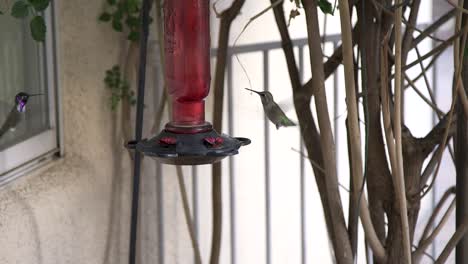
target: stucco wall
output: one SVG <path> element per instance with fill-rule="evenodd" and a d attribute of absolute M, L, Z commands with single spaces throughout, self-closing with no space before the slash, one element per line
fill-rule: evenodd
<path fill-rule="evenodd" d="M 37 171 L 11 183 L 0 190 L 0 263 L 49 264 L 59 263 L 112 264 L 127 263 L 130 203 L 131 173 L 129 158 L 122 148 L 123 142 L 115 121 L 117 113 L 111 113 L 108 101 L 109 95 L 103 85 L 104 71 L 118 62 L 121 51 L 120 36 L 111 31 L 109 25 L 97 24 L 97 17 L 104 1 L 55 1 L 58 21 L 59 70 L 63 107 L 65 156 Z M 142 180 L 142 200 L 140 228 L 141 263 L 159 263 L 157 224 L 160 216 L 156 208 L 157 200 L 154 162 L 145 159 L 146 174 Z M 165 234 L 165 241 L 173 246 L 166 247 L 166 263 L 178 263 L 174 257 L 181 254 L 191 258 L 189 245 L 177 241 L 187 241 L 179 204 L 175 178 L 169 176 L 164 183 L 165 201 L 165 217 L 171 219 L 172 226 Z"/>

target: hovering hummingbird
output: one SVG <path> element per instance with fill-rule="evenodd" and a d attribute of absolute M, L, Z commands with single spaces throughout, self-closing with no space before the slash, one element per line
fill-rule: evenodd
<path fill-rule="evenodd" d="M 276 128 L 278 129 L 283 126 L 283 127 L 296 126 L 296 124 L 288 118 L 281 108 L 275 102 L 271 93 L 267 91 L 260 92 L 246 88 L 245 89 L 258 94 L 260 96 L 265 113 L 268 118 L 271 122 L 275 124 Z"/>
<path fill-rule="evenodd" d="M 43 94 L 30 94 L 23 92 L 19 92 L 15 97 L 15 103 L 11 110 L 10 111 L 5 120 L 0 128 L 0 139 L 8 130 L 13 129 L 15 129 L 17 125 L 18 125 L 22 118 L 22 112 L 23 114 L 26 110 L 26 106 L 30 97 L 42 95 Z"/>

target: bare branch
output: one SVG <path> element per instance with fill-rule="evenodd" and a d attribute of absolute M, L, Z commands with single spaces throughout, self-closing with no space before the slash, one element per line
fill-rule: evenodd
<path fill-rule="evenodd" d="M 432 24 L 422 31 L 420 35 L 419 35 L 413 40 L 412 47 L 415 47 L 427 37 L 430 37 L 431 34 L 437 30 L 454 16 L 456 12 L 454 8 L 443 15 L 437 20 Z"/>
<path fill-rule="evenodd" d="M 335 255 L 339 263 L 353 263 L 352 252 L 343 214 L 343 209 L 338 189 L 338 183 L 336 165 L 335 146 L 330 122 L 324 82 L 325 80 L 322 61 L 323 55 L 320 40 L 321 39 L 317 17 L 318 17 L 316 1 L 302 1 L 306 16 L 306 21 L 308 28 L 308 41 L 309 47 L 315 47 L 309 51 L 313 79 L 313 86 L 315 93 L 315 102 L 320 130 L 320 142 L 324 164 L 324 168 L 326 172 L 325 181 L 326 191 L 330 208 L 331 218 L 336 220 L 337 225 L 333 227 L 334 236 L 336 243 Z M 346 1 L 346 5 L 342 4 L 340 6 L 348 6 Z M 342 10 L 348 8 L 340 8 Z"/>
<path fill-rule="evenodd" d="M 424 251 L 432 244 L 436 237 L 441 231 L 448 221 L 451 214 L 455 208 L 455 200 L 454 198 L 449 207 L 445 213 L 439 223 L 431 234 L 426 238 L 422 237 L 417 250 L 414 253 L 414 258 L 419 260 L 421 256 L 422 256 Z"/>
<path fill-rule="evenodd" d="M 450 114 L 448 113 L 443 116 L 443 117 L 436 125 L 424 138 L 420 139 L 421 145 L 423 152 L 426 156 L 434 149 L 436 145 L 443 143 L 443 137 L 446 130 L 448 131 L 448 136 L 449 138 L 453 136 L 456 130 L 456 126 L 455 126 L 457 119 L 457 115 L 453 114 L 449 124 L 449 120 Z"/>
<path fill-rule="evenodd" d="M 411 3 L 411 9 L 407 25 L 402 41 L 402 50 L 401 54 L 402 56 L 401 61 L 402 59 L 402 65 L 405 65 L 406 63 L 409 52 L 412 46 L 413 41 L 413 34 L 416 27 L 417 19 L 421 2 L 421 0 L 413 0 Z M 400 20 L 402 20 L 403 16 L 402 17 Z"/>
<path fill-rule="evenodd" d="M 360 199 L 358 202 L 360 210 L 360 214 L 366 237 L 369 244 L 378 258 L 382 260 L 386 258 L 385 250 L 377 235 L 371 219 L 367 202 L 365 197 L 360 197 L 358 192 L 363 184 L 363 178 L 361 144 L 360 130 L 358 118 L 358 112 L 356 96 L 354 72 L 353 46 L 352 35 L 350 12 L 348 8 L 340 8 L 340 17 L 343 47 L 343 56 L 345 79 L 346 101 L 348 112 L 348 125 L 350 152 L 350 161 L 353 179 L 353 189 L 356 193 L 356 200 Z M 339 0 L 339 6 L 348 6 L 349 4 L 347 0 Z M 327 100 L 322 97 L 316 99 L 323 100 Z"/>
<path fill-rule="evenodd" d="M 430 229 L 431 229 L 434 224 L 435 220 L 443 206 L 447 200 L 450 196 L 451 195 L 456 193 L 456 187 L 454 186 L 452 187 L 451 187 L 446 191 L 445 192 L 440 200 L 436 206 L 426 225 L 420 240 L 419 244 L 428 237 Z"/>
<path fill-rule="evenodd" d="M 434 54 L 431 60 L 420 74 L 413 79 L 412 80 L 413 83 L 416 83 L 422 76 L 423 78 L 424 72 L 426 72 L 432 67 L 443 52 L 445 49 Z M 419 62 L 422 62 L 421 56 L 419 56 L 418 59 Z M 409 82 L 406 86 L 405 84 L 405 89 L 406 89 L 410 86 Z"/>
<path fill-rule="evenodd" d="M 404 263 L 411 264 L 411 253 L 410 230 L 408 221 L 407 206 L 405 182 L 403 164 L 403 157 L 401 128 L 402 106 L 401 108 L 402 84 L 402 65 L 404 57 L 402 49 L 401 22 L 402 24 L 402 8 L 397 8 L 395 18 L 395 99 L 395 112 L 393 126 L 394 124 L 395 144 L 395 155 L 397 164 L 393 167 L 397 170 L 392 171 L 394 182 L 395 193 L 398 199 L 400 212 L 404 255 Z M 396 4 L 401 3 L 401 0 L 396 0 Z"/>
<path fill-rule="evenodd" d="M 423 94 L 421 93 L 414 83 L 408 76 L 405 72 L 404 74 L 404 77 L 405 79 L 408 83 L 418 95 L 421 99 L 435 111 L 438 116 L 445 114 L 432 102 Z"/>
<path fill-rule="evenodd" d="M 313 88 L 307 89 L 303 89 L 295 58 L 294 51 L 285 18 L 283 6 L 279 5 L 273 9 L 276 23 L 281 37 L 283 52 L 284 52 L 292 89 L 295 109 L 297 113 L 301 113 L 298 117 L 301 134 L 308 153 L 309 160 L 313 169 L 322 205 L 328 233 L 334 249 L 338 250 L 337 242 L 334 237 L 335 232 L 333 230 L 337 224 L 338 219 L 332 219 L 331 214 L 332 209 L 329 205 L 325 182 L 326 177 L 323 168 L 323 160 L 320 142 L 320 136 L 313 117 L 310 106 L 311 95 L 304 96 L 304 94 L 311 92 Z M 272 2 L 275 0 L 269 0 Z"/>
<path fill-rule="evenodd" d="M 468 14 L 468 10 L 464 8 L 463 7 L 458 5 L 458 3 L 455 3 L 450 0 L 446 0 L 446 2 L 447 2 L 457 10 L 463 13 Z"/>
<path fill-rule="evenodd" d="M 464 237 L 468 230 L 468 218 L 466 218 L 464 222 L 458 228 L 452 237 L 449 241 L 440 255 L 437 259 L 435 263 L 436 264 L 442 264 L 446 262 L 452 251 L 456 246 L 460 240 Z"/>
<path fill-rule="evenodd" d="M 461 80 L 462 80 L 461 76 L 462 68 L 459 62 L 462 60 L 459 58 L 465 54 L 459 54 L 459 50 L 465 50 L 468 30 L 468 24 L 463 27 L 463 38 L 461 44 L 456 40 L 454 50 L 455 72 L 454 90 L 456 91 L 452 97 L 451 107 L 448 113 L 447 122 L 448 124 L 452 124 L 453 119 L 454 115 L 455 105 L 457 101 L 458 92 L 457 91 L 458 89 L 462 89 Z M 441 143 L 440 144 L 441 146 L 436 154 L 438 162 L 434 173 L 433 180 L 431 184 L 421 196 L 421 199 L 427 194 L 433 185 L 437 176 L 439 171 L 444 150 L 449 138 L 450 130 L 451 125 L 447 125 L 444 131 Z M 456 28 L 455 30 L 459 30 L 461 26 L 461 16 L 457 15 Z M 430 133 L 436 130 L 436 126 Z M 439 124 L 442 122 L 440 120 Z"/>
<path fill-rule="evenodd" d="M 416 65 L 421 61 L 423 61 L 428 58 L 439 52 L 444 50 L 448 47 L 457 39 L 462 35 L 462 31 L 460 31 L 456 33 L 451 37 L 444 42 L 433 49 L 421 57 L 421 58 L 414 61 L 408 64 L 403 67 L 402 68 L 403 71 L 406 71 Z"/>
<path fill-rule="evenodd" d="M 236 18 L 245 2 L 245 0 L 235 0 L 230 7 L 221 13 L 220 28 L 218 43 L 218 47 L 214 83 L 214 112 L 213 123 L 214 129 L 221 131 L 222 125 L 225 71 L 226 67 L 228 45 L 231 26 L 232 22 Z M 213 165 L 212 178 L 212 195 L 213 217 L 213 226 L 210 264 L 219 264 L 219 259 L 221 246 L 222 220 L 222 172 L 220 163 L 216 163 Z"/>
<path fill-rule="evenodd" d="M 325 63 L 323 64 L 325 79 L 328 79 L 336 70 L 341 63 L 342 65 L 343 56 L 343 52 L 342 45 L 339 45 Z M 306 98 L 310 98 L 315 92 L 313 89 L 312 81 L 313 83 L 313 77 L 303 85 L 305 91 L 303 95 Z M 353 29 L 353 39 L 356 39 L 356 36 L 359 31 L 359 25 L 356 25 Z M 354 40 L 353 45 L 357 44 Z M 286 45 L 292 45 L 292 43 L 288 44 Z M 283 43 L 283 48 L 285 44 L 286 43 Z"/>
<path fill-rule="evenodd" d="M 423 75 L 426 86 L 426 88 L 429 94 L 433 108 L 436 111 L 439 121 L 443 118 L 443 114 L 441 110 L 437 107 L 435 98 L 433 94 L 429 80 L 426 73 L 426 69 L 425 69 L 423 64 L 422 61 L 420 63 L 421 71 Z M 418 93 L 423 100 L 427 100 L 418 90 L 414 85 L 413 83 L 412 86 L 414 90 Z M 451 157 L 454 162 L 454 156 L 453 151 L 450 145 L 448 145 L 448 149 L 450 153 Z M 417 57 L 420 58 L 420 54 L 419 50 L 417 46 L 415 46 L 415 49 Z"/>

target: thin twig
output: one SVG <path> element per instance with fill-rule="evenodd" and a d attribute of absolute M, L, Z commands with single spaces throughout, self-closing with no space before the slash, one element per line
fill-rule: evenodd
<path fill-rule="evenodd" d="M 468 230 L 468 218 L 465 218 L 465 221 L 461 224 L 453 235 L 452 237 L 446 245 L 444 249 L 436 261 L 435 264 L 442 264 L 446 262 L 452 251 L 457 245 L 460 240 L 464 237 Z"/>
<path fill-rule="evenodd" d="M 455 208 L 455 199 L 453 199 L 447 210 L 444 214 L 439 223 L 434 230 L 427 238 L 420 241 L 418 248 L 414 253 L 415 259 L 419 259 L 425 250 L 432 244 L 436 237 L 447 223 L 451 214 Z"/>
<path fill-rule="evenodd" d="M 295 149 L 296 148 L 292 148 L 290 149 L 300 154 L 301 156 L 302 157 L 307 159 L 312 163 L 314 167 L 324 173 L 325 172 L 323 168 L 322 168 L 314 161 L 310 158 L 304 153 L 299 150 Z M 350 193 L 350 191 L 347 187 L 340 183 L 338 183 L 341 188 L 345 191 L 349 193 Z"/>
<path fill-rule="evenodd" d="M 452 36 L 448 39 L 433 49 L 422 56 L 421 58 L 414 61 L 408 64 L 403 67 L 402 68 L 403 71 L 406 71 L 416 65 L 419 64 L 420 61 L 424 61 L 428 58 L 433 56 L 439 52 L 444 50 L 448 47 L 457 39 L 462 35 L 462 31 L 458 31 Z M 466 24 L 465 28 L 468 27 Z"/>
<path fill-rule="evenodd" d="M 463 37 L 461 45 L 456 43 L 459 41 L 456 41 L 454 51 L 454 57 L 458 58 L 460 59 L 455 59 L 455 73 L 454 92 L 449 113 L 448 114 L 448 124 L 444 132 L 443 139 L 441 145 L 442 146 L 437 154 L 438 162 L 434 173 L 433 180 L 429 186 L 426 190 L 421 196 L 422 199 L 429 192 L 433 185 L 440 169 L 443 152 L 447 143 L 449 137 L 449 133 L 452 121 L 454 115 L 455 105 L 457 100 L 458 94 L 457 90 L 461 88 L 461 76 L 462 68 L 460 64 L 457 65 L 457 61 L 461 61 L 460 57 L 465 54 L 458 54 L 460 50 L 464 50 L 466 45 L 467 36 L 468 30 L 468 25 L 464 25 Z M 457 26 L 456 31 L 461 25 L 461 16 L 460 19 L 457 15 Z"/>
<path fill-rule="evenodd" d="M 249 20 L 244 26 L 241 31 L 236 38 L 232 46 L 236 46 L 238 41 L 249 25 L 254 21 L 263 15 L 267 12 L 280 4 L 281 4 L 285 1 L 283 0 L 277 0 L 269 6 L 264 9 L 257 14 L 250 18 Z M 250 90 L 251 89 L 253 89 L 251 80 L 247 71 L 237 54 L 236 52 L 234 55 L 236 59 L 244 73 L 248 81 Z M 217 15 L 221 17 L 223 16 L 221 15 Z"/>
<path fill-rule="evenodd" d="M 403 73 L 405 79 L 408 83 L 422 100 L 429 106 L 434 110 L 439 117 L 443 115 L 445 114 L 432 102 L 423 94 L 419 90 L 414 83 L 408 76 L 406 73 Z M 440 118 L 439 119 L 440 121 Z"/>
<path fill-rule="evenodd" d="M 420 35 L 417 36 L 414 40 L 411 47 L 415 47 L 427 37 L 428 37 L 437 30 L 444 24 L 449 21 L 454 16 L 456 12 L 454 8 L 443 15 L 438 19 L 422 31 Z"/>
<path fill-rule="evenodd" d="M 430 97 L 430 101 L 433 107 L 432 107 L 436 113 L 439 121 L 441 120 L 444 114 L 438 107 L 437 107 L 435 98 L 433 93 L 431 87 L 429 80 L 427 76 L 426 70 L 421 60 L 420 62 L 421 72 L 422 72 L 426 86 L 426 88 L 428 92 Z M 425 96 L 423 97 L 422 93 L 414 86 L 414 82 L 412 85 L 411 82 L 413 81 L 408 80 L 408 81 L 415 91 L 417 93 L 418 93 L 423 100 L 428 101 L 426 97 Z M 452 149 L 451 145 L 448 145 L 448 149 L 451 156 L 453 162 L 455 163 L 454 153 Z M 417 57 L 420 58 L 421 55 L 417 46 L 415 46 L 415 49 Z M 406 75 L 405 73 L 405 77 L 407 77 Z"/>
<path fill-rule="evenodd" d="M 325 171 L 319 164 L 302 152 L 301 151 L 294 148 L 290 148 L 294 151 L 298 153 L 303 157 L 307 159 L 311 162 L 312 166 L 317 169 L 323 173 L 325 173 Z"/>
<path fill-rule="evenodd" d="M 452 187 L 451 187 L 445 192 L 440 200 L 436 206 L 426 225 L 422 234 L 421 237 L 419 244 L 429 236 L 429 232 L 432 227 L 434 224 L 435 220 L 443 206 L 447 200 L 451 195 L 456 193 L 456 187 L 454 186 Z"/>
<path fill-rule="evenodd" d="M 447 2 L 452 6 L 459 11 L 463 13 L 468 14 L 468 10 L 464 8 L 463 7 L 458 5 L 458 3 L 454 3 L 450 0 L 446 0 L 446 2 Z"/>
<path fill-rule="evenodd" d="M 424 69 L 426 72 L 432 68 L 432 66 L 434 66 L 437 61 L 437 60 L 442 54 L 445 50 L 442 50 L 433 55 L 433 56 L 431 60 L 428 64 Z M 412 80 L 413 83 L 416 83 L 419 79 L 423 77 L 423 72 L 420 73 L 420 74 L 413 79 Z M 411 85 L 409 84 L 410 83 L 406 84 L 404 88 L 406 89 Z M 421 57 L 419 57 L 418 61 L 422 62 Z M 392 77 L 393 79 L 393 76 Z"/>

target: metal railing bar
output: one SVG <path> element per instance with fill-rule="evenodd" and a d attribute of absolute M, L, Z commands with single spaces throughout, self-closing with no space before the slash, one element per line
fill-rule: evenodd
<path fill-rule="evenodd" d="M 234 157 L 229 157 L 229 174 L 230 214 L 230 242 L 231 264 L 236 264 L 236 246 L 237 242 L 236 231 L 236 203 L 235 174 Z M 233 100 L 233 75 L 232 56 L 228 56 L 227 61 L 227 80 L 228 120 L 228 133 L 232 136 L 234 133 L 234 114 L 233 107 L 234 109 Z"/>
<path fill-rule="evenodd" d="M 156 199 L 157 197 L 156 205 L 158 209 L 157 229 L 158 245 L 158 256 L 160 264 L 164 264 L 165 262 L 164 231 L 165 226 L 164 219 L 164 208 L 163 187 L 162 189 L 163 183 L 163 179 L 162 168 L 161 164 L 157 161 L 156 168 Z"/>
<path fill-rule="evenodd" d="M 198 241 L 199 235 L 199 216 L 198 195 L 198 185 L 199 187 L 198 178 L 198 171 L 196 166 L 192 166 L 191 170 L 192 172 L 192 204 L 193 210 L 192 208 L 194 230 L 195 232 L 195 237 Z"/>
<path fill-rule="evenodd" d="M 282 44 L 280 41 L 274 41 L 270 42 L 258 43 L 252 44 L 248 44 L 233 46 L 228 46 L 228 55 L 239 54 L 246 53 L 259 52 L 267 50 L 272 50 L 276 49 L 281 48 Z M 341 41 L 341 37 L 337 34 L 333 34 L 321 39 L 326 43 L 331 42 L 337 42 Z M 307 38 L 296 39 L 292 40 L 292 46 L 308 46 Z M 212 48 L 211 51 L 211 56 L 214 57 L 217 53 L 218 48 Z"/>
<path fill-rule="evenodd" d="M 265 191 L 266 229 L 266 264 L 271 264 L 271 200 L 270 202 L 271 194 L 271 189 L 270 168 L 270 159 L 269 155 L 270 151 L 270 146 L 269 144 L 270 140 L 269 125 L 269 121 L 265 114 L 264 119 L 265 147 Z M 264 90 L 269 91 L 269 50 L 263 50 L 263 64 Z"/>

